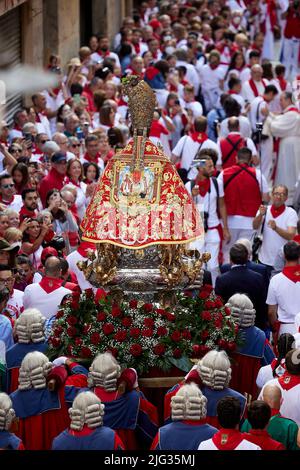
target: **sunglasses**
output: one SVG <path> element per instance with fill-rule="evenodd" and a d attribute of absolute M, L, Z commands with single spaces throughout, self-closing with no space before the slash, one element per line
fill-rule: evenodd
<path fill-rule="evenodd" d="M 72 144 L 72 147 L 75 148 L 77 147 L 78 148 L 82 147 L 81 146 L 81 144 Z"/>
<path fill-rule="evenodd" d="M 42 140 L 41 143 L 42 144 L 44 144 L 48 142 L 49 140 L 50 139 L 46 140 Z"/>
<path fill-rule="evenodd" d="M 5 184 L 1 186 L 3 189 L 7 189 L 15 187 L 14 186 L 14 184 Z"/>
<path fill-rule="evenodd" d="M 12 149 L 11 152 L 13 153 L 17 152 L 22 153 L 22 150 L 20 149 Z"/>

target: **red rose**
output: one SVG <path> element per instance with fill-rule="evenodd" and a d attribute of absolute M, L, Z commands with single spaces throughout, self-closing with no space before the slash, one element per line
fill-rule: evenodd
<path fill-rule="evenodd" d="M 63 317 L 64 313 L 64 311 L 62 310 L 58 310 L 57 314 L 56 315 L 57 320 L 58 319 L 62 317 Z"/>
<path fill-rule="evenodd" d="M 91 339 L 91 343 L 94 345 L 98 345 L 100 342 L 101 338 L 99 333 L 98 332 L 94 332 L 93 334 L 92 332 Z"/>
<path fill-rule="evenodd" d="M 131 352 L 132 356 L 137 357 L 141 355 L 143 351 L 142 347 L 138 344 L 133 344 L 130 348 L 130 354 Z"/>
<path fill-rule="evenodd" d="M 146 326 L 148 328 L 153 328 L 154 326 L 154 320 L 151 318 L 145 318 L 143 324 L 144 322 L 144 326 Z"/>
<path fill-rule="evenodd" d="M 142 336 L 145 337 L 152 337 L 154 333 L 152 329 L 148 328 L 149 329 L 145 329 L 141 331 Z"/>
<path fill-rule="evenodd" d="M 201 313 L 201 318 L 206 321 L 211 321 L 212 319 L 212 315 L 209 311 L 205 310 Z"/>
<path fill-rule="evenodd" d="M 205 284 L 203 287 L 204 290 L 210 293 L 213 291 L 213 286 L 209 284 Z"/>
<path fill-rule="evenodd" d="M 51 340 L 53 347 L 58 348 L 61 344 L 61 340 L 58 338 L 52 338 Z"/>
<path fill-rule="evenodd" d="M 209 331 L 207 330 L 203 330 L 201 333 L 201 337 L 204 342 L 209 336 Z"/>
<path fill-rule="evenodd" d="M 167 320 L 171 322 L 174 322 L 175 320 L 175 315 L 171 313 L 167 313 Z"/>
<path fill-rule="evenodd" d="M 209 300 L 207 300 L 204 305 L 205 305 L 205 308 L 210 309 L 216 308 L 215 307 L 215 303 L 213 301 Z"/>
<path fill-rule="evenodd" d="M 72 291 L 72 299 L 78 301 L 79 301 L 81 293 L 80 290 L 76 289 L 73 293 Z"/>
<path fill-rule="evenodd" d="M 78 310 L 79 306 L 79 302 L 78 301 L 73 299 L 71 303 L 71 308 L 74 310 Z"/>
<path fill-rule="evenodd" d="M 159 308 L 154 311 L 159 315 L 165 316 L 167 313 L 165 309 L 161 309 Z"/>
<path fill-rule="evenodd" d="M 100 322 L 106 321 L 106 314 L 103 312 L 99 312 L 97 315 L 97 320 Z"/>
<path fill-rule="evenodd" d="M 118 350 L 117 348 L 113 348 L 113 347 L 109 349 L 105 352 L 109 352 L 115 357 L 119 356 L 118 355 Z"/>
<path fill-rule="evenodd" d="M 193 292 L 191 291 L 185 291 L 184 293 L 185 297 L 188 297 L 189 298 L 193 296 Z"/>
<path fill-rule="evenodd" d="M 153 305 L 150 303 L 146 303 L 143 305 L 143 309 L 147 312 L 149 313 L 150 312 L 153 310 Z"/>
<path fill-rule="evenodd" d="M 185 340 L 189 340 L 191 339 L 191 335 L 190 331 L 186 330 L 185 329 L 182 333 L 182 338 L 187 339 Z"/>
<path fill-rule="evenodd" d="M 171 337 L 172 341 L 176 342 L 180 341 L 181 335 L 180 331 L 177 330 L 173 332 L 170 337 Z"/>
<path fill-rule="evenodd" d="M 157 344 L 153 349 L 154 354 L 160 356 L 162 356 L 165 352 L 165 346 L 162 344 Z"/>
<path fill-rule="evenodd" d="M 236 348 L 236 343 L 232 341 L 230 341 L 229 343 L 228 341 L 227 347 L 228 351 L 232 351 L 231 352 L 235 350 Z"/>
<path fill-rule="evenodd" d="M 182 355 L 182 351 L 178 348 L 177 348 L 173 350 L 173 357 L 176 358 L 180 358 Z"/>
<path fill-rule="evenodd" d="M 67 320 L 66 320 L 69 325 L 71 325 L 71 326 L 76 324 L 77 323 L 77 319 L 76 317 L 71 315 L 71 316 L 68 317 Z"/>
<path fill-rule="evenodd" d="M 210 293 L 208 291 L 204 290 L 199 293 L 199 298 L 203 300 L 207 299 L 209 297 Z"/>
<path fill-rule="evenodd" d="M 82 347 L 81 350 L 81 356 L 84 358 L 88 358 L 92 357 L 92 353 L 91 350 L 87 347 Z"/>
<path fill-rule="evenodd" d="M 169 333 L 168 332 L 167 328 L 160 326 L 162 327 L 158 327 L 157 331 L 157 335 L 161 337 L 164 336 L 165 336 Z"/>
<path fill-rule="evenodd" d="M 114 326 L 110 323 L 105 323 L 102 328 L 102 330 L 105 335 L 109 335 L 109 334 L 113 333 L 114 329 Z"/>
<path fill-rule="evenodd" d="M 83 328 L 83 334 L 88 334 L 90 330 L 92 327 L 92 325 L 90 324 L 85 324 Z"/>
<path fill-rule="evenodd" d="M 126 340 L 127 336 L 127 331 L 125 330 L 121 330 L 119 331 L 114 335 L 114 339 L 119 342 L 124 342 Z"/>
<path fill-rule="evenodd" d="M 60 336 L 63 331 L 63 328 L 60 326 L 58 326 L 54 328 L 53 332 L 55 336 Z"/>
<path fill-rule="evenodd" d="M 217 299 L 216 297 L 215 303 L 215 307 L 217 308 L 221 308 L 223 306 L 223 302 L 221 298 L 219 296 Z"/>
<path fill-rule="evenodd" d="M 231 311 L 230 308 L 226 307 L 225 308 L 225 313 L 227 316 L 231 315 Z"/>
<path fill-rule="evenodd" d="M 222 319 L 218 318 L 214 321 L 214 324 L 215 328 L 220 329 L 222 326 Z"/>
<path fill-rule="evenodd" d="M 112 312 L 111 312 L 113 317 L 118 318 L 116 317 L 120 317 L 122 316 L 122 312 L 120 308 L 117 304 L 114 304 L 112 307 Z"/>
<path fill-rule="evenodd" d="M 138 302 L 137 300 L 133 299 L 129 301 L 129 307 L 134 309 L 137 308 Z"/>
<path fill-rule="evenodd" d="M 138 328 L 131 328 L 130 331 L 130 336 L 136 338 L 140 336 L 141 332 L 142 331 Z"/>
<path fill-rule="evenodd" d="M 125 327 L 130 327 L 132 325 L 132 321 L 131 317 L 124 317 L 122 320 L 122 325 Z"/>
<path fill-rule="evenodd" d="M 76 336 L 77 332 L 77 329 L 75 327 L 71 326 L 67 329 L 67 332 L 68 336 L 72 337 Z"/>
<path fill-rule="evenodd" d="M 239 330 L 239 326 L 238 325 L 234 325 L 234 330 L 235 336 L 237 334 Z"/>
<path fill-rule="evenodd" d="M 81 338 L 79 337 L 78 336 L 75 340 L 75 345 L 77 346 L 81 346 L 83 342 Z"/>
<path fill-rule="evenodd" d="M 67 349 L 67 353 L 71 356 L 73 356 L 74 352 L 73 347 L 70 345 L 68 345 Z"/>
<path fill-rule="evenodd" d="M 227 341 L 223 339 L 220 339 L 218 342 L 218 346 L 222 349 L 226 349 L 227 345 Z"/>
<path fill-rule="evenodd" d="M 92 288 L 89 288 L 85 290 L 86 298 L 94 299 L 94 293 Z"/>
<path fill-rule="evenodd" d="M 210 348 L 205 345 L 200 345 L 200 354 L 204 354 L 203 355 L 207 353 L 209 350 L 210 352 Z"/>
<path fill-rule="evenodd" d="M 193 353 L 195 356 L 199 356 L 201 353 L 201 346 L 196 344 L 197 345 L 193 345 L 192 347 Z"/>

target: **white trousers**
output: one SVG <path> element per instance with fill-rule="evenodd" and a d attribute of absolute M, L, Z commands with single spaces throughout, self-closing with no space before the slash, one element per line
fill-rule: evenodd
<path fill-rule="evenodd" d="M 298 73 L 299 59 L 299 52 L 300 40 L 296 39 L 290 39 L 284 38 L 283 43 L 283 57 L 282 61 L 286 68 L 286 78 L 294 79 Z"/>
<path fill-rule="evenodd" d="M 204 243 L 196 240 L 189 245 L 190 249 L 198 249 L 201 253 L 208 252 L 212 255 L 210 259 L 204 268 L 210 271 L 212 276 L 212 283 L 215 287 L 215 282 L 218 275 L 220 274 L 218 256 L 219 258 L 220 244 L 220 238 L 219 233 L 217 229 L 208 230 L 205 235 Z"/>
<path fill-rule="evenodd" d="M 230 261 L 229 253 L 231 248 L 236 242 L 237 240 L 241 238 L 245 238 L 251 240 L 252 236 L 253 236 L 254 230 L 252 229 L 244 229 L 230 228 L 229 226 L 229 230 L 231 235 L 231 239 L 229 243 L 228 244 L 224 242 L 223 245 L 223 254 L 224 260 L 223 258 L 223 263 L 229 263 Z"/>

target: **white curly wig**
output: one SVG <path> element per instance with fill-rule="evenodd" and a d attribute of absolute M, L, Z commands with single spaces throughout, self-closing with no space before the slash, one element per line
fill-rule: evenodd
<path fill-rule="evenodd" d="M 197 366 L 199 374 L 203 383 L 208 386 L 215 390 L 222 390 L 228 386 L 230 382 L 231 376 L 232 371 L 230 365 L 230 361 L 225 351 L 220 351 L 212 350 L 207 353 L 199 362 Z"/>
<path fill-rule="evenodd" d="M 121 367 L 113 356 L 109 353 L 104 353 L 96 356 L 89 370 L 88 379 L 88 387 L 101 387 L 108 391 L 113 391 L 117 389 L 117 381 L 121 374 Z"/>
<path fill-rule="evenodd" d="M 12 422 L 15 417 L 15 412 L 12 407 L 12 402 L 10 398 L 7 394 L 3 393 L 0 393 L 0 431 L 7 431 L 10 429 Z"/>
<path fill-rule="evenodd" d="M 256 316 L 256 312 L 254 308 L 253 309 L 253 304 L 247 295 L 238 293 L 234 295 L 230 298 L 225 306 L 231 310 L 231 316 L 241 328 L 245 328 L 250 327 L 254 325 Z"/>
<path fill-rule="evenodd" d="M 19 317 L 15 322 L 14 331 L 18 338 L 18 342 L 26 344 L 33 343 L 39 343 L 45 341 L 45 329 L 44 327 L 46 319 L 43 317 L 40 311 L 34 308 L 30 308 L 25 310 Z"/>
<path fill-rule="evenodd" d="M 19 373 L 19 390 L 27 390 L 32 388 L 37 389 L 41 389 L 46 388 L 46 378 L 49 373 L 52 369 L 52 363 L 50 363 L 48 358 L 43 353 L 36 351 L 27 354 L 22 361 Z"/>
<path fill-rule="evenodd" d="M 74 400 L 72 406 L 69 410 L 69 414 L 71 421 L 70 428 L 77 431 L 81 431 L 85 425 L 92 429 L 99 427 L 103 425 L 104 408 L 106 407 L 101 402 L 101 400 L 93 393 L 88 391 L 79 393 Z"/>
<path fill-rule="evenodd" d="M 207 406 L 207 399 L 202 393 L 196 384 L 192 383 L 184 385 L 180 388 L 176 395 L 171 398 L 171 416 L 173 421 L 180 420 L 198 420 L 206 418 Z"/>

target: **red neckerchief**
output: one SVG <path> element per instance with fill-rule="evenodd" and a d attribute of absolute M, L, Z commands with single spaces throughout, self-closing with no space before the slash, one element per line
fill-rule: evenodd
<path fill-rule="evenodd" d="M 295 238 L 294 236 L 293 241 L 298 242 L 296 243 L 300 244 L 300 233 L 299 235 L 295 235 Z"/>
<path fill-rule="evenodd" d="M 228 94 L 233 95 L 233 94 L 237 94 L 234 90 L 230 90 L 229 89 Z"/>
<path fill-rule="evenodd" d="M 216 447 L 220 450 L 234 450 L 244 439 L 244 435 L 239 431 L 235 429 L 229 429 L 221 428 L 212 438 L 212 440 Z"/>
<path fill-rule="evenodd" d="M 76 437 L 81 437 L 91 435 L 97 429 L 92 429 L 90 428 L 86 425 L 84 425 L 81 431 L 76 431 L 72 429 L 70 429 L 68 430 L 68 434 L 69 434 Z"/>
<path fill-rule="evenodd" d="M 286 112 L 293 111 L 299 113 L 299 110 L 295 107 L 290 107 L 283 112 Z"/>
<path fill-rule="evenodd" d="M 254 44 L 256 43 L 253 43 L 250 49 L 251 50 L 257 50 L 260 54 L 262 53 L 262 49 L 260 48 L 256 45 Z"/>
<path fill-rule="evenodd" d="M 278 381 L 280 385 L 283 389 L 287 391 L 293 388 L 298 385 L 300 385 L 300 375 L 292 375 L 287 372 L 285 374 L 278 379 Z"/>
<path fill-rule="evenodd" d="M 119 106 L 124 106 L 128 107 L 128 103 L 122 98 L 121 97 L 118 101 L 118 106 L 121 107 Z"/>
<path fill-rule="evenodd" d="M 271 409 L 271 417 L 275 416 L 276 415 L 280 414 L 280 410 L 278 409 Z"/>
<path fill-rule="evenodd" d="M 84 179 L 85 184 L 89 185 L 95 182 L 95 181 L 90 180 L 86 178 L 85 181 Z"/>
<path fill-rule="evenodd" d="M 79 254 L 85 258 L 87 257 L 87 251 L 89 250 L 93 250 L 93 252 L 96 248 L 96 245 L 93 243 L 84 241 L 83 240 L 77 249 L 77 251 Z"/>
<path fill-rule="evenodd" d="M 205 179 L 201 181 L 197 179 L 196 178 L 196 183 L 199 187 L 199 192 L 202 198 L 203 197 L 206 195 L 210 188 L 210 180 L 209 178 L 205 178 Z"/>
<path fill-rule="evenodd" d="M 14 130 L 16 130 L 22 132 L 22 131 L 21 127 L 17 124 L 16 123 L 13 129 Z"/>
<path fill-rule="evenodd" d="M 100 153 L 97 153 L 96 158 L 94 159 L 92 159 L 88 153 L 87 151 L 86 153 L 85 153 L 83 158 L 89 162 L 92 162 L 97 164 L 100 157 L 101 157 Z"/>
<path fill-rule="evenodd" d="M 283 77 L 277 77 L 281 90 L 284 91 L 286 90 L 287 82 Z"/>
<path fill-rule="evenodd" d="M 2 194 L 0 194 L 0 203 L 3 203 L 5 205 L 9 205 L 14 201 L 14 197 L 13 195 L 10 201 L 3 201 L 2 196 Z"/>
<path fill-rule="evenodd" d="M 273 205 L 271 206 L 270 211 L 273 217 L 273 218 L 277 218 L 279 216 L 284 212 L 286 208 L 285 204 L 280 205 L 282 206 L 276 207 Z"/>
<path fill-rule="evenodd" d="M 253 79 L 251 78 L 249 81 L 250 88 L 251 88 L 255 97 L 256 97 L 260 96 L 256 85 Z M 263 83 L 264 87 L 266 87 L 266 84 L 264 80 L 262 78 L 261 82 Z"/>
<path fill-rule="evenodd" d="M 277 358 L 273 359 L 271 363 L 271 368 L 273 372 L 274 370 L 277 362 Z M 280 366 L 285 369 L 286 369 L 285 363 L 285 359 L 282 359 L 279 365 Z"/>
<path fill-rule="evenodd" d="M 138 43 L 136 44 L 132 44 L 135 50 L 135 53 L 139 55 L 140 53 L 140 44 Z"/>
<path fill-rule="evenodd" d="M 105 51 L 99 50 L 97 52 L 100 56 L 104 58 L 109 56 L 110 55 L 110 51 L 109 50 Z"/>
<path fill-rule="evenodd" d="M 62 281 L 63 283 L 62 279 L 53 278 L 53 277 L 44 276 L 39 284 L 46 293 L 48 294 L 56 290 L 61 287 Z"/>
<path fill-rule="evenodd" d="M 61 89 L 61 87 L 59 87 L 51 89 L 51 93 L 56 97 L 57 97 Z"/>
<path fill-rule="evenodd" d="M 189 134 L 189 135 L 195 143 L 196 142 L 201 143 L 202 143 L 209 139 L 208 138 L 207 134 L 202 132 L 193 132 Z"/>
<path fill-rule="evenodd" d="M 214 70 L 218 68 L 219 64 L 217 65 L 215 64 L 211 65 L 213 64 L 209 64 L 209 68 L 210 66 L 211 70 Z"/>
<path fill-rule="evenodd" d="M 290 280 L 295 283 L 300 282 L 300 265 L 295 265 L 297 266 L 287 266 L 282 270 L 282 274 L 284 275 Z"/>
<path fill-rule="evenodd" d="M 66 184 L 70 183 L 79 188 L 81 187 L 80 185 L 80 181 L 76 182 L 76 181 L 68 177 L 66 180 Z"/>

